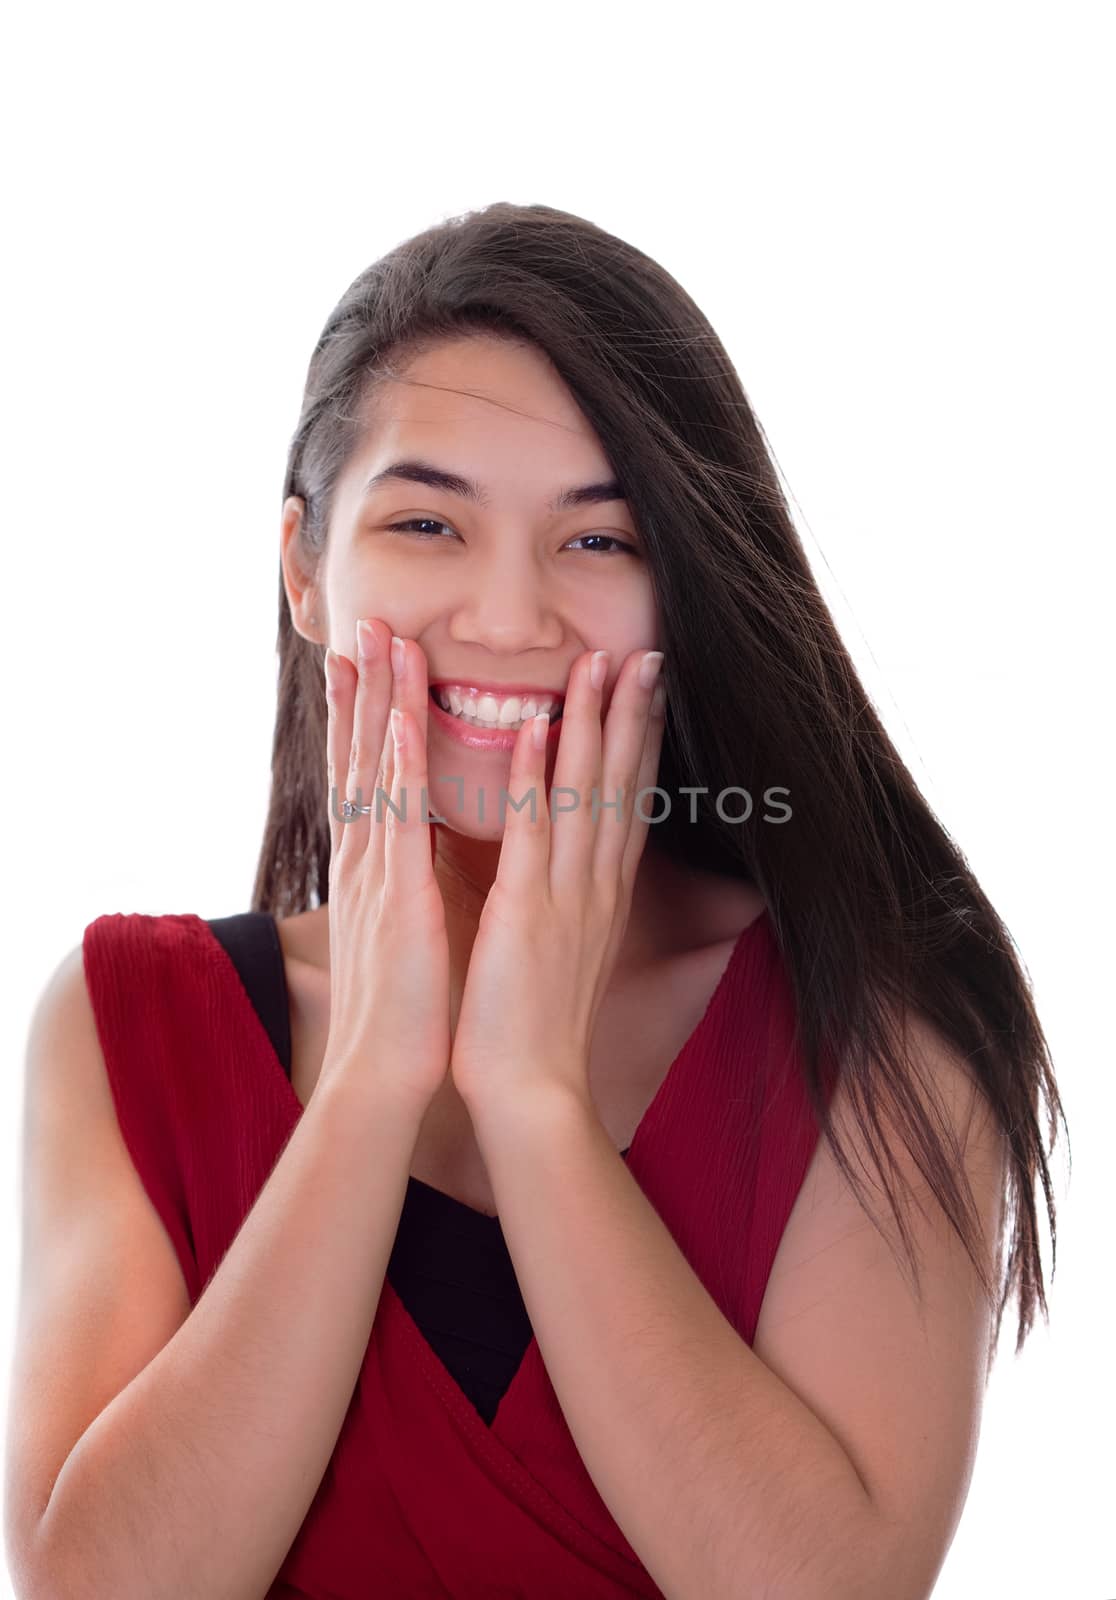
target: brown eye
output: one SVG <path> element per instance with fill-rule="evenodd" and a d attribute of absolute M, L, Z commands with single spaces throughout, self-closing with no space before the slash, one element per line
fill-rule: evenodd
<path fill-rule="evenodd" d="M 416 518 L 389 525 L 389 531 L 408 532 L 420 525 L 424 525 L 439 528 L 449 528 L 449 525 L 436 519 L 424 518 Z M 438 535 L 422 534 L 415 535 L 421 540 L 435 539 Z"/>
<path fill-rule="evenodd" d="M 601 551 L 605 554 L 624 553 L 637 554 L 635 547 L 610 535 L 591 534 L 580 536 L 571 543 L 577 544 L 587 540 L 602 541 L 616 547 L 615 551 Z"/>

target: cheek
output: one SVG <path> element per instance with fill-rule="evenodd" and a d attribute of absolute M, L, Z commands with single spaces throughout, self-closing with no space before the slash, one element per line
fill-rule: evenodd
<path fill-rule="evenodd" d="M 326 592 L 332 626 L 330 631 L 336 638 L 352 641 L 355 649 L 355 629 L 358 618 L 377 619 L 388 625 L 393 633 L 408 637 L 415 637 L 420 628 L 420 613 L 413 580 L 406 582 L 398 571 L 392 572 L 390 563 L 366 561 L 340 564 L 330 574 Z M 428 608 L 422 603 L 422 618 Z"/>
<path fill-rule="evenodd" d="M 622 593 L 615 590 L 609 595 L 597 594 L 586 597 L 577 614 L 578 630 L 597 647 L 612 651 L 612 670 L 616 671 L 628 654 L 635 650 L 659 647 L 660 619 L 649 584 L 631 583 Z"/>
<path fill-rule="evenodd" d="M 612 625 L 641 638 L 657 626 L 658 609 L 649 571 L 645 565 L 627 557 L 614 557 L 615 565 L 605 574 L 580 571 L 566 588 L 563 603 L 598 622 L 603 618 L 611 618 Z M 600 558 L 603 567 L 607 558 Z"/>

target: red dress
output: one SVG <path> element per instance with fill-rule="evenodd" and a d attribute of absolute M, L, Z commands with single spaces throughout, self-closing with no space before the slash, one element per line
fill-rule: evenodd
<path fill-rule="evenodd" d="M 616 1600 L 622 1596 L 662 1597 L 583 1465 L 533 1337 L 488 1426 L 446 1368 L 386 1276 L 367 1350 L 329 1466 L 267 1598 L 467 1600 Z M 123 1139 L 176 1251 L 193 1306 L 219 1265 L 303 1111 L 230 957 L 202 918 L 189 914 L 108 914 L 87 925 L 83 939 L 85 975 Z M 743 930 L 703 1017 L 675 1059 L 635 1133 L 626 1163 L 726 1319 L 751 1344 L 774 1254 L 818 1140 L 818 1130 L 796 1064 L 793 999 L 767 912 Z"/>

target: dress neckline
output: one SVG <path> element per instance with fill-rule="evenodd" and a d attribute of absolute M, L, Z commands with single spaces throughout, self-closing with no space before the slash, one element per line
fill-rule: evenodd
<path fill-rule="evenodd" d="M 530 1397 L 527 1386 L 545 1384 L 545 1365 L 533 1330 L 516 1371 L 504 1391 L 492 1422 L 485 1422 L 435 1350 L 385 1272 L 376 1318 L 381 1327 L 381 1338 L 392 1340 L 395 1327 L 427 1383 L 438 1393 L 459 1430 L 472 1442 L 472 1447 L 498 1472 L 518 1482 L 524 1470 L 514 1451 L 503 1441 L 502 1426 L 514 1427 Z M 665 1102 L 738 986 L 738 974 L 756 947 L 757 935 L 770 927 L 770 913 L 766 906 L 738 934 L 731 953 L 699 1021 L 674 1058 L 635 1131 L 625 1159 L 630 1167 L 639 1154 L 652 1128 L 662 1115 Z M 305 1109 L 294 1090 L 293 1085 L 229 955 L 204 919 L 195 918 L 207 939 L 220 952 L 241 1007 L 245 1009 L 271 1073 L 281 1080 L 276 1087 L 286 1107 L 290 1135 Z M 500 1220 L 457 1202 L 466 1211 L 500 1227 Z"/>
<path fill-rule="evenodd" d="M 738 966 L 760 927 L 769 924 L 769 910 L 765 905 L 756 916 L 741 929 L 701 1017 L 676 1054 L 639 1122 L 626 1150 L 619 1154 L 628 1162 L 641 1143 L 650 1125 L 659 1118 L 663 1104 L 686 1062 L 692 1056 L 723 1005 Z M 198 919 L 207 937 L 220 951 L 227 964 L 242 1004 L 247 1008 L 258 1027 L 264 1055 L 271 1071 L 279 1080 L 279 1090 L 286 1104 L 293 1131 L 306 1108 L 296 1093 L 290 1076 L 256 1010 L 228 953 L 206 921 Z M 408 1184 L 420 1183 L 424 1188 L 459 1206 L 484 1222 L 499 1225 L 499 1216 L 492 1216 L 408 1175 Z M 289 1016 L 289 994 L 276 917 L 269 913 L 272 932 L 278 948 L 284 1009 Z"/>

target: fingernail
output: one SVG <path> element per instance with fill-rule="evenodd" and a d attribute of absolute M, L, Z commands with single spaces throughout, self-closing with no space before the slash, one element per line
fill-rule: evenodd
<path fill-rule="evenodd" d="M 639 681 L 641 688 L 650 689 L 655 682 L 661 668 L 664 657 L 664 652 L 654 651 L 645 655 L 639 670 Z"/>
<path fill-rule="evenodd" d="M 375 656 L 375 634 L 368 622 L 363 619 L 358 619 L 356 627 L 358 656 L 365 661 L 370 661 Z"/>
<path fill-rule="evenodd" d="M 404 641 L 399 636 L 392 636 L 392 642 L 391 647 L 393 672 L 397 679 L 403 676 L 405 665 L 405 650 Z"/>
<path fill-rule="evenodd" d="M 592 686 L 595 690 L 600 690 L 604 683 L 608 668 L 609 656 L 609 651 L 600 650 L 594 653 L 590 669 L 590 679 Z"/>

